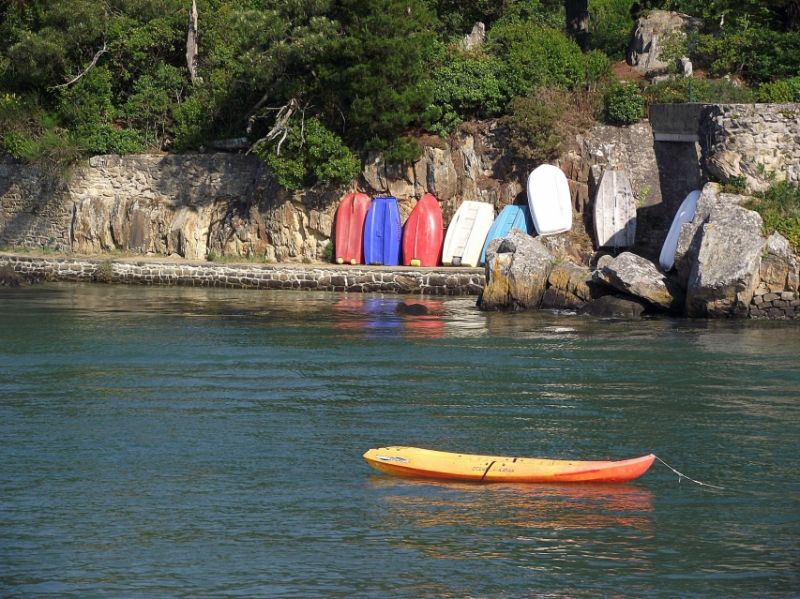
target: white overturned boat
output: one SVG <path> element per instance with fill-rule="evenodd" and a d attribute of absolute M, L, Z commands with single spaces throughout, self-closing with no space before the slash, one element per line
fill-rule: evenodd
<path fill-rule="evenodd" d="M 470 201 L 465 201 L 457 210 L 448 227 L 444 242 L 442 256 L 442 265 L 469 266 L 474 267 L 478 265 L 484 242 L 494 219 L 494 210 L 492 205 L 484 202 Z"/>
<path fill-rule="evenodd" d="M 571 198 L 567 179 L 562 170 L 554 165 L 545 164 L 536 168 L 528 177 L 527 186 L 528 201 L 534 225 L 539 235 L 551 235 L 569 231 L 572 226 L 572 213 Z"/>

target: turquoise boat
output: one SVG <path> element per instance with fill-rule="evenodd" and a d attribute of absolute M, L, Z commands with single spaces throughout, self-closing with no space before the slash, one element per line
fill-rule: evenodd
<path fill-rule="evenodd" d="M 493 223 L 487 235 L 481 254 L 479 262 L 482 266 L 485 262 L 486 252 L 489 244 L 493 239 L 505 237 L 514 227 L 530 235 L 533 235 L 535 229 L 529 207 L 525 205 L 512 204 L 503 208 L 503 209 Z"/>

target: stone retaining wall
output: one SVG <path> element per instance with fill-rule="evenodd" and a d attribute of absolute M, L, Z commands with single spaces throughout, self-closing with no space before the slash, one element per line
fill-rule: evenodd
<path fill-rule="evenodd" d="M 8 265 L 28 280 L 123 283 L 128 284 L 235 288 L 363 292 L 379 292 L 433 295 L 479 295 L 484 285 L 484 270 L 476 268 L 414 269 L 398 267 L 361 267 L 241 264 L 203 264 L 183 262 L 36 257 L 0 253 L 0 267 Z"/>
<path fill-rule="evenodd" d="M 755 290 L 752 302 L 749 308 L 749 317 L 754 318 L 785 319 L 800 319 L 800 258 L 794 254 L 786 239 L 776 233 L 768 238 L 759 269 L 759 283 Z"/>
<path fill-rule="evenodd" d="M 788 104 L 738 104 L 708 105 L 701 114 L 700 138 L 703 149 L 704 167 L 710 176 L 724 182 L 741 177 L 749 191 L 764 191 L 775 181 L 787 180 L 795 184 L 800 183 L 800 103 Z"/>

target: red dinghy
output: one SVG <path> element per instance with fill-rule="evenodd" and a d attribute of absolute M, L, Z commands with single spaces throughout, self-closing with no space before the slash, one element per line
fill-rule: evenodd
<path fill-rule="evenodd" d="M 370 205 L 370 198 L 364 193 L 349 193 L 344 196 L 336 213 L 335 240 L 335 257 L 337 263 L 359 264 L 363 262 L 363 233 L 365 218 Z"/>
<path fill-rule="evenodd" d="M 403 257 L 403 265 L 434 267 L 439 264 L 442 249 L 443 233 L 442 213 L 438 201 L 434 195 L 426 193 L 420 199 L 409 216 L 404 227 L 402 247 Z"/>

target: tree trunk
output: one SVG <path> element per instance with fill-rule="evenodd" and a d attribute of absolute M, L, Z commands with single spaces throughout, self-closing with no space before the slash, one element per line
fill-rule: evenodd
<path fill-rule="evenodd" d="M 566 31 L 579 45 L 584 52 L 588 49 L 589 21 L 588 0 L 565 0 L 566 22 Z"/>
<path fill-rule="evenodd" d="M 186 59 L 191 81 L 193 85 L 196 83 L 197 75 L 197 61 L 198 49 L 197 40 L 198 14 L 196 4 L 196 0 L 192 0 L 192 5 L 189 17 L 187 40 Z"/>
<path fill-rule="evenodd" d="M 796 31 L 800 30 L 800 0 L 789 0 L 786 11 L 785 27 L 787 31 Z"/>

